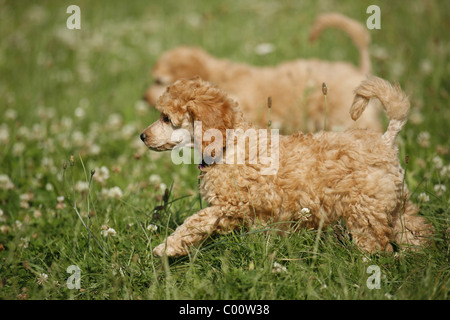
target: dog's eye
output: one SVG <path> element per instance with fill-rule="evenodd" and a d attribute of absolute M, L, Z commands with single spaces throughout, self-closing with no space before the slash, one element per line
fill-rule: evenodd
<path fill-rule="evenodd" d="M 163 81 L 159 78 L 158 78 L 154 80 L 154 83 L 157 85 L 163 85 Z"/>
<path fill-rule="evenodd" d="M 162 115 L 162 118 L 163 122 L 168 123 L 170 123 L 170 118 L 166 115 Z"/>

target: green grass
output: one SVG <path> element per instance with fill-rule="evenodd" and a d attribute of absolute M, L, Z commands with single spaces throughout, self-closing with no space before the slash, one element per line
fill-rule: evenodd
<path fill-rule="evenodd" d="M 149 69 L 162 52 L 179 44 L 198 45 L 217 56 L 259 65 L 271 65 L 290 59 L 314 57 L 358 63 L 358 53 L 348 38 L 337 30 L 327 30 L 316 44 L 310 45 L 307 40 L 308 31 L 315 17 L 321 12 L 338 11 L 363 22 L 367 19 L 366 7 L 373 2 L 357 1 L 336 2 L 326 1 L 166 1 L 75 1 L 81 8 L 82 21 L 81 30 L 68 30 L 66 9 L 74 1 L 43 1 L 39 2 L 0 0 L 0 174 L 7 175 L 14 187 L 8 188 L 5 176 L 0 181 L 0 299 L 449 299 L 449 208 L 450 146 L 448 133 L 450 80 L 448 25 L 450 10 L 448 1 L 415 1 L 407 5 L 402 2 L 376 1 L 381 9 L 381 30 L 373 30 L 371 50 L 374 73 L 393 82 L 398 81 L 410 96 L 412 107 L 410 120 L 399 138 L 401 160 L 409 156 L 406 179 L 414 202 L 420 203 L 423 213 L 436 227 L 435 245 L 422 251 L 371 255 L 362 254 L 349 240 L 338 240 L 332 230 L 302 230 L 283 237 L 266 230 L 246 230 L 210 239 L 188 257 L 166 261 L 152 257 L 151 249 L 187 217 L 199 209 L 196 166 L 174 166 L 170 160 L 170 153 L 150 153 L 139 139 L 139 132 L 159 116 L 138 102 L 150 82 Z M 382 288 L 370 290 L 366 284 L 369 265 L 380 266 Z M 70 275 L 66 270 L 71 264 L 81 268 L 81 289 L 68 290 L 66 282 Z M 254 49 L 259 43 L 272 43 L 276 51 L 266 55 L 256 55 Z M 103 236 L 106 226 L 115 229 L 116 235 Z M 102 176 L 101 166 L 107 168 L 110 177 Z M 159 227 L 156 232 L 147 228 L 151 223 Z M 439 185 L 446 186 L 446 191 L 439 193 Z"/>

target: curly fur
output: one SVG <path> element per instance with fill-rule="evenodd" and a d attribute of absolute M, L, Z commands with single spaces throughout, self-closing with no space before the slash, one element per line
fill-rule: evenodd
<path fill-rule="evenodd" d="M 217 233 L 226 233 L 241 227 L 274 222 L 297 223 L 304 227 L 313 228 L 330 225 L 343 219 L 356 245 L 367 252 L 392 251 L 392 241 L 399 245 L 420 246 L 425 244 L 433 232 L 433 227 L 417 214 L 419 209 L 408 200 L 409 193 L 404 183 L 404 172 L 399 163 L 397 150 L 393 142 L 406 118 L 409 110 L 409 102 L 399 86 L 392 86 L 384 80 L 375 77 L 363 81 L 356 89 L 351 113 L 354 118 L 358 118 L 372 99 L 380 100 L 391 122 L 385 134 L 367 130 L 353 129 L 342 132 L 297 133 L 292 135 L 279 137 L 279 168 L 275 175 L 261 175 L 264 165 L 260 163 L 230 164 L 216 164 L 203 168 L 200 177 L 200 193 L 210 206 L 187 218 L 162 244 L 153 249 L 157 256 L 167 255 L 173 257 L 186 255 L 192 246 L 197 246 L 208 237 Z M 227 93 L 205 81 L 197 78 L 192 80 L 180 80 L 169 86 L 158 102 L 156 106 L 171 122 L 165 125 L 174 128 L 185 128 L 192 131 L 193 121 L 202 121 L 204 129 L 217 128 L 221 131 L 225 129 L 247 129 L 253 127 L 243 117 L 238 104 L 229 97 Z M 153 142 L 161 125 L 159 120 L 144 131 L 141 137 L 147 146 L 153 149 L 165 144 L 165 140 Z M 222 151 L 225 157 L 236 145 L 232 140 L 230 144 L 224 144 Z M 305 222 L 301 213 L 302 208 L 309 208 L 311 216 Z M 259 145 L 271 142 L 269 134 L 267 140 L 259 139 Z M 198 150 L 204 151 L 207 146 L 197 145 Z M 249 145 L 246 153 L 257 145 Z"/>
<path fill-rule="evenodd" d="M 156 81 L 148 89 L 145 95 L 146 99 L 151 105 L 155 105 L 159 97 L 164 91 L 166 86 L 179 79 L 193 77 L 197 75 L 227 91 L 240 105 L 247 118 L 260 127 L 266 127 L 268 122 L 267 101 L 268 97 L 272 97 L 271 119 L 272 125 L 287 133 L 299 130 L 315 132 L 323 129 L 325 109 L 321 83 L 325 82 L 328 88 L 327 103 L 327 129 L 334 131 L 342 131 L 349 128 L 368 128 L 382 132 L 379 110 L 371 107 L 357 122 L 352 121 L 346 113 L 353 100 L 352 90 L 371 72 L 369 53 L 370 36 L 366 28 L 358 22 L 339 14 L 331 13 L 319 16 L 311 30 L 310 41 L 314 41 L 324 29 L 331 27 L 338 28 L 347 33 L 358 48 L 360 55 L 360 66 L 356 67 L 346 62 L 332 62 L 315 59 L 300 59 L 283 63 L 272 67 L 258 67 L 214 57 L 200 48 L 181 46 L 165 52 L 156 63 L 152 71 L 152 78 Z"/>

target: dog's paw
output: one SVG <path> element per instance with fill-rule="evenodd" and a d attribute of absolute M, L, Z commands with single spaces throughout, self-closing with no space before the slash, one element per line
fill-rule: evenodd
<path fill-rule="evenodd" d="M 171 246 L 170 243 L 166 248 L 166 243 L 162 243 L 153 249 L 153 253 L 155 256 L 162 257 L 165 255 L 168 257 L 178 257 L 183 256 L 188 254 L 187 250 L 183 247 L 177 248 L 175 246 Z"/>
<path fill-rule="evenodd" d="M 166 250 L 164 242 L 163 244 L 161 244 L 157 246 L 153 249 L 153 253 L 155 256 L 162 257 L 164 254 Z"/>

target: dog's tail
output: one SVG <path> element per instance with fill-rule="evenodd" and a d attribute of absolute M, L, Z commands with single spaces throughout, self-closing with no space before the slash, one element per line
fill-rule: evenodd
<path fill-rule="evenodd" d="M 353 120 L 357 120 L 364 111 L 369 103 L 374 100 L 380 101 L 389 119 L 389 124 L 387 129 L 383 136 L 385 143 L 392 147 L 394 146 L 395 139 L 407 120 L 410 107 L 409 99 L 398 84 L 392 85 L 387 81 L 377 77 L 372 76 L 361 83 L 359 87 L 356 88 L 354 100 L 350 110 L 350 114 Z"/>
<path fill-rule="evenodd" d="M 319 16 L 314 23 L 309 36 L 309 41 L 313 42 L 318 38 L 323 30 L 329 27 L 334 27 L 342 30 L 348 34 L 358 49 L 360 54 L 359 69 L 364 74 L 371 74 L 371 64 L 369 50 L 370 40 L 370 35 L 366 28 L 359 22 L 337 13 L 327 13 Z"/>

